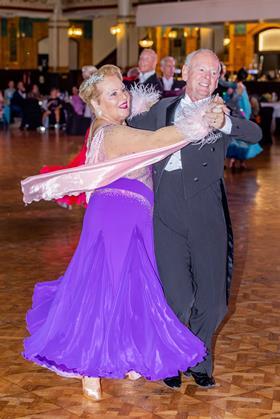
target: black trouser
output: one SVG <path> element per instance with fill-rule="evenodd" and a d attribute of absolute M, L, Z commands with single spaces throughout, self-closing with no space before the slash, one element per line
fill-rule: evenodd
<path fill-rule="evenodd" d="M 189 199 L 184 199 L 182 173 L 181 169 L 171 172 L 164 172 L 160 185 L 155 197 L 154 222 L 155 248 L 158 267 L 165 294 L 169 304 L 180 320 L 189 326 L 193 333 L 199 337 L 205 344 L 208 350 L 208 355 L 205 361 L 193 368 L 194 371 L 205 372 L 211 376 L 213 367 L 211 350 L 213 334 L 224 317 L 227 310 L 226 297 L 227 230 L 222 202 L 221 181 L 214 184 Z"/>

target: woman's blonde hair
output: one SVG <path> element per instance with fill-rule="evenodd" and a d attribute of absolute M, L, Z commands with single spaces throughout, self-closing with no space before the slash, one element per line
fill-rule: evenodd
<path fill-rule="evenodd" d="M 99 69 L 88 79 L 84 81 L 81 85 L 79 89 L 79 94 L 82 100 L 92 109 L 93 109 L 91 102 L 93 100 L 97 100 L 100 94 L 98 87 L 98 83 L 102 81 L 109 76 L 117 76 L 121 81 L 123 80 L 122 75 L 120 70 L 117 66 L 111 65 L 104 65 Z"/>

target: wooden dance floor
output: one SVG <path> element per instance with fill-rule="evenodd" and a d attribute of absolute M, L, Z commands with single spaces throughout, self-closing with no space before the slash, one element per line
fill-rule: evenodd
<path fill-rule="evenodd" d="M 26 361 L 21 356 L 23 338 L 27 333 L 25 329 L 25 314 L 30 305 L 35 282 L 55 279 L 62 274 L 76 246 L 81 228 L 83 210 L 77 207 L 70 211 L 59 207 L 53 202 L 42 202 L 23 207 L 19 180 L 36 173 L 43 164 L 64 164 L 76 153 L 83 141 L 80 137 L 68 137 L 62 133 L 41 134 L 24 132 L 15 129 L 10 132 L 0 131 L 0 185 L 1 189 L 0 222 L 1 233 L 0 252 L 1 265 L 0 296 L 0 418 L 74 418 L 173 418 L 183 419 L 210 418 L 252 418 L 273 419 L 280 418 L 280 213 L 280 145 L 274 145 L 248 165 L 250 169 L 242 172 L 226 173 L 228 192 L 235 235 L 235 268 L 229 316 L 217 335 L 215 354 L 215 377 L 220 387 L 208 390 L 198 388 L 192 379 L 185 379 L 179 392 L 169 389 L 161 382 L 114 380 L 105 380 L 103 384 L 104 398 L 101 402 L 89 401 L 82 396 L 80 380 L 66 379 Z"/>

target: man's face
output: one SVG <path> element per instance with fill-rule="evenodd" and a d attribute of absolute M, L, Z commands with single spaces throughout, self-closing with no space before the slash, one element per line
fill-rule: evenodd
<path fill-rule="evenodd" d="M 56 89 L 52 89 L 50 93 L 51 100 L 52 99 L 56 99 L 58 96 L 58 90 Z"/>
<path fill-rule="evenodd" d="M 169 59 L 165 61 L 161 68 L 162 72 L 164 77 L 168 79 L 174 76 L 175 70 L 175 61 L 171 59 Z"/>
<path fill-rule="evenodd" d="M 138 65 L 140 72 L 144 73 L 152 71 L 154 71 L 156 66 L 156 61 L 155 57 L 152 53 L 144 51 L 140 54 Z"/>
<path fill-rule="evenodd" d="M 213 93 L 217 86 L 220 72 L 220 64 L 218 59 L 215 55 L 208 52 L 201 52 L 194 56 L 191 60 L 190 65 L 184 65 L 182 70 L 182 74 L 183 80 L 185 80 L 187 84 L 186 87 L 186 92 L 193 101 L 200 100 L 209 97 Z"/>
<path fill-rule="evenodd" d="M 25 90 L 23 82 L 18 82 L 17 86 L 18 90 L 23 91 Z"/>

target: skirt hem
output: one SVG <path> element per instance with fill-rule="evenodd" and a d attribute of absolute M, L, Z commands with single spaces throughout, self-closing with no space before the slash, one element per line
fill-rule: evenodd
<path fill-rule="evenodd" d="M 134 371 L 138 373 L 144 378 L 148 380 L 155 381 L 161 380 L 170 377 L 178 375 L 178 371 L 185 371 L 189 368 L 193 368 L 198 364 L 204 361 L 205 357 L 201 355 L 197 355 L 196 359 L 187 363 L 182 364 L 173 368 L 169 368 L 166 372 L 157 374 L 153 373 L 153 375 L 146 370 L 138 369 L 134 366 L 124 371 L 113 371 L 103 370 L 99 369 L 94 372 L 89 373 L 85 371 L 80 371 L 69 368 L 63 365 L 58 365 L 54 362 L 49 360 L 45 357 L 35 356 L 28 356 L 24 353 L 22 353 L 23 357 L 27 360 L 32 362 L 55 373 L 60 376 L 68 378 L 77 378 L 81 379 L 84 377 L 95 377 L 117 379 L 124 379 L 127 373 L 131 371 Z"/>

